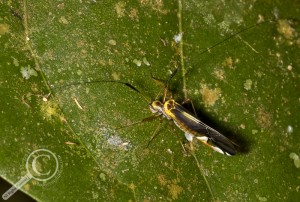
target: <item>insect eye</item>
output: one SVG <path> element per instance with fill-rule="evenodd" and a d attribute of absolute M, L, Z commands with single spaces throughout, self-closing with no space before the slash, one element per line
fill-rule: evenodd
<path fill-rule="evenodd" d="M 156 100 L 153 104 L 154 107 L 160 107 L 161 106 L 161 102 L 157 101 Z"/>
<path fill-rule="evenodd" d="M 154 102 L 150 103 L 150 109 L 152 112 L 153 113 L 160 113 L 160 112 L 162 109 L 162 103 L 159 101 L 152 101 Z"/>

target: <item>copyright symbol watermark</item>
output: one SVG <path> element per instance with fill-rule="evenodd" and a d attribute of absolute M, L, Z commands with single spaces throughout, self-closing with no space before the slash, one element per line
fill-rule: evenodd
<path fill-rule="evenodd" d="M 37 180 L 35 181 L 45 182 L 57 177 L 62 168 L 62 165 L 59 160 L 60 160 L 53 152 L 47 149 L 37 149 L 30 153 L 26 160 L 26 175 L 25 175 L 16 183 L 2 195 L 2 197 L 5 201 L 9 198 L 19 189 L 32 179 Z"/>

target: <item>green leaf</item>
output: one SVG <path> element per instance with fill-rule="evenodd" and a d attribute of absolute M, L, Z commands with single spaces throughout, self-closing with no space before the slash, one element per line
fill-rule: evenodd
<path fill-rule="evenodd" d="M 26 160 L 32 151 L 43 148 L 53 152 L 58 160 L 56 164 L 42 157 L 37 166 L 43 171 L 45 165 L 58 166 L 58 172 L 54 177 L 43 182 L 33 178 L 20 189 L 38 201 L 85 201 L 89 200 L 138 201 L 190 200 L 195 201 L 291 201 L 299 198 L 299 166 L 300 145 L 298 136 L 299 130 L 299 58 L 299 4 L 292 1 L 282 3 L 259 1 L 252 2 L 188 1 L 146 1 L 108 1 L 18 2 L 1 4 L 0 39 L 4 49 L 1 53 L 1 120 L 1 177 L 14 185 L 26 172 Z M 195 142 L 193 152 L 187 151 L 183 133 L 174 124 L 158 119 L 135 124 L 152 115 L 148 108 L 149 99 L 162 98 L 163 85 L 158 81 L 167 79 L 176 66 L 180 70 L 171 81 L 168 92 L 180 102 L 188 98 L 192 100 L 199 118 L 239 144 L 239 154 L 233 157 L 220 155 L 201 143 Z M 118 81 L 130 83 L 142 93 L 137 92 L 120 83 L 102 81 Z M 157 129 L 159 134 L 146 146 Z M 103 82 L 83 83 L 97 80 Z"/>

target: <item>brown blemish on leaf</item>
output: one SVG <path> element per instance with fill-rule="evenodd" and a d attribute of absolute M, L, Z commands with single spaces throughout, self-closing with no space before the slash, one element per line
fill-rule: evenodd
<path fill-rule="evenodd" d="M 109 59 L 108 61 L 108 65 L 112 66 L 114 63 L 112 59 Z"/>
<path fill-rule="evenodd" d="M 59 4 L 57 6 L 58 9 L 64 9 L 65 8 L 65 4 L 63 3 Z"/>
<path fill-rule="evenodd" d="M 168 186 L 169 190 L 169 192 L 173 200 L 174 200 L 178 199 L 178 195 L 183 191 L 183 188 L 180 186 L 176 184 L 172 184 Z"/>
<path fill-rule="evenodd" d="M 140 0 L 141 5 L 148 6 L 153 10 L 158 12 L 162 14 L 167 14 L 168 12 L 168 10 L 164 9 L 162 8 L 164 8 L 164 4 L 162 0 Z"/>
<path fill-rule="evenodd" d="M 113 79 L 116 80 L 120 80 L 120 73 L 114 72 L 112 74 Z"/>
<path fill-rule="evenodd" d="M 30 185 L 31 184 L 27 183 L 22 187 L 27 191 L 30 190 Z"/>
<path fill-rule="evenodd" d="M 206 107 L 207 106 L 213 106 L 215 103 L 219 98 L 221 94 L 221 90 L 218 88 L 212 89 L 206 86 L 206 84 L 201 84 L 201 87 L 200 92 L 202 96 L 203 101 Z"/>
<path fill-rule="evenodd" d="M 4 23 L 5 24 L 0 24 L 0 35 L 1 35 L 5 34 L 9 32 L 9 25 Z"/>
<path fill-rule="evenodd" d="M 167 186 L 168 190 L 169 190 L 169 194 L 173 200 L 179 199 L 178 198 L 179 194 L 183 191 L 183 188 L 181 186 L 177 185 L 178 180 L 167 180 L 165 177 L 165 175 L 158 175 L 157 179 L 158 179 L 159 184 L 162 186 Z"/>
<path fill-rule="evenodd" d="M 59 118 L 61 122 L 66 122 L 66 120 L 62 113 L 61 112 L 59 108 L 58 102 L 57 104 L 56 102 L 49 100 L 51 101 L 43 102 L 41 104 L 41 111 L 45 119 L 50 120 L 53 118 Z"/>
<path fill-rule="evenodd" d="M 288 45 L 294 45 L 300 46 L 300 38 L 298 37 L 299 35 L 297 31 L 293 26 L 295 26 L 295 24 L 293 21 L 284 19 L 282 19 L 277 21 L 277 30 L 281 36 L 275 38 L 278 42 L 279 43 L 284 43 Z"/>
<path fill-rule="evenodd" d="M 118 2 L 115 6 L 115 10 L 117 14 L 117 17 L 120 18 L 125 16 L 125 7 L 126 3 L 124 2 Z"/>
<path fill-rule="evenodd" d="M 167 180 L 166 180 L 164 175 L 160 175 L 157 177 L 160 185 L 165 186 L 167 184 Z"/>
<path fill-rule="evenodd" d="M 134 191 L 136 187 L 135 184 L 131 183 L 130 182 L 129 187 L 130 189 Z"/>
<path fill-rule="evenodd" d="M 101 65 L 103 66 L 107 65 L 106 64 L 105 60 L 101 59 L 97 62 Z"/>
<path fill-rule="evenodd" d="M 226 58 L 223 62 L 223 66 L 225 67 L 229 67 L 227 68 L 233 69 L 233 61 L 231 57 Z"/>
<path fill-rule="evenodd" d="M 213 73 L 214 73 L 215 77 L 219 79 L 220 80 L 224 80 L 225 77 L 224 72 L 222 69 L 215 69 Z"/>
<path fill-rule="evenodd" d="M 256 117 L 256 121 L 259 125 L 259 126 L 263 128 L 267 128 L 270 127 L 271 123 L 271 115 L 262 108 L 260 107 L 259 106 Z"/>
<path fill-rule="evenodd" d="M 138 19 L 138 15 L 136 14 L 138 14 L 138 10 L 135 8 L 131 9 L 130 12 L 129 17 L 134 20 L 137 20 Z"/>
<path fill-rule="evenodd" d="M 77 48 L 81 48 L 84 47 L 85 44 L 83 40 L 78 40 L 76 43 Z"/>
<path fill-rule="evenodd" d="M 291 25 L 292 25 L 291 22 L 285 19 L 281 20 L 278 20 L 277 29 L 277 31 L 281 34 L 287 39 L 292 39 L 297 36 L 297 32 L 295 30 Z"/>

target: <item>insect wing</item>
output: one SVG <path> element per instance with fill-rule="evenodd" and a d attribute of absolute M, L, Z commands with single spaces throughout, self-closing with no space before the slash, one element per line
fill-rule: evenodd
<path fill-rule="evenodd" d="M 193 114 L 177 103 L 175 103 L 174 108 L 171 109 L 172 117 L 175 122 L 177 122 L 176 124 L 184 126 L 179 128 L 185 131 L 183 132 L 190 133 L 203 142 L 214 149 L 215 150 L 221 153 L 229 155 L 235 155 L 236 151 L 234 146 L 232 142 L 227 138 L 221 134 L 219 132 L 208 126 L 195 117 Z"/>

